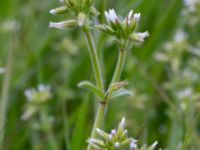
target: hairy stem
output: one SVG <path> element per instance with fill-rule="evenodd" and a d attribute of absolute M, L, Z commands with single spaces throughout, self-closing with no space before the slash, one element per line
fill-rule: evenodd
<path fill-rule="evenodd" d="M 97 87 L 103 91 L 104 91 L 103 79 L 102 77 L 100 65 L 98 55 L 97 57 L 97 52 L 93 37 L 91 31 L 89 29 L 85 29 L 84 34 L 85 32 L 85 37 L 87 42 L 89 53 L 93 68 L 95 76 Z M 95 138 L 97 136 L 96 133 L 96 128 L 100 128 L 103 121 L 106 108 L 106 105 L 102 104 L 99 104 L 93 127 L 91 135 L 91 138 Z M 92 150 L 93 148 L 89 143 L 87 149 L 88 150 Z"/>
<path fill-rule="evenodd" d="M 110 85 L 115 82 L 119 81 L 122 71 L 124 67 L 126 56 L 126 50 L 123 48 L 122 47 L 119 51 L 119 54 L 116 69 L 115 67 L 115 71 Z"/>
<path fill-rule="evenodd" d="M 91 136 L 91 138 L 95 138 L 97 137 L 96 128 L 100 128 L 102 124 L 104 117 L 105 111 L 107 107 L 106 102 L 104 103 L 99 103 L 97 113 L 95 119 L 95 120 L 92 131 Z M 89 142 L 87 149 L 88 150 L 92 150 L 94 149 L 90 143 Z"/>
<path fill-rule="evenodd" d="M 104 90 L 103 81 L 100 65 L 98 57 L 96 48 L 95 44 L 91 31 L 89 29 L 85 29 L 85 37 L 87 42 L 89 53 L 93 68 L 95 76 L 96 81 L 98 88 L 102 90 L 103 92 Z"/>

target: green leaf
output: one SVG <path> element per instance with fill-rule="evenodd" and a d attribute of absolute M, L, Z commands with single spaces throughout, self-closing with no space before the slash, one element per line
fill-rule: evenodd
<path fill-rule="evenodd" d="M 116 91 L 112 92 L 111 97 L 111 99 L 113 99 L 121 96 L 128 95 L 130 96 L 134 94 L 130 91 L 126 89 L 122 88 L 123 89 L 120 89 Z"/>
<path fill-rule="evenodd" d="M 88 81 L 83 81 L 79 83 L 78 86 L 78 87 L 82 88 L 86 88 L 87 89 L 96 95 L 103 99 L 105 96 L 105 94 L 103 92 L 90 82 Z"/>

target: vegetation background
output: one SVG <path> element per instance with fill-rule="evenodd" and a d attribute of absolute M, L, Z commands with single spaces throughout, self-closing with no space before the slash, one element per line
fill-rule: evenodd
<path fill-rule="evenodd" d="M 58 145 L 59 149 L 76 150 L 86 149 L 86 141 L 90 134 L 93 122 L 96 107 L 93 95 L 86 91 L 77 87 L 77 83 L 83 80 L 89 79 L 93 81 L 91 65 L 83 35 L 80 30 L 58 30 L 48 28 L 49 21 L 52 20 L 58 21 L 66 18 L 71 18 L 68 14 L 57 17 L 53 17 L 49 14 L 49 10 L 59 5 L 58 0 L 1 0 L 0 5 L 0 67 L 6 66 L 8 58 L 9 51 L 11 51 L 12 59 L 12 65 L 8 97 L 8 101 L 5 131 L 5 137 L 2 150 L 22 150 L 29 149 L 38 150 L 53 149 L 49 143 L 48 132 L 50 132 Z M 130 80 L 128 88 L 134 92 L 133 96 L 119 98 L 111 102 L 108 109 L 104 125 L 106 132 L 115 127 L 122 117 L 126 117 L 127 121 L 127 127 L 131 136 L 139 139 L 140 143 L 146 143 L 150 144 L 156 140 L 159 141 L 158 147 L 174 150 L 173 145 L 177 145 L 176 135 L 179 135 L 179 128 L 186 135 L 190 135 L 186 142 L 188 146 L 187 150 L 196 150 L 200 149 L 200 140 L 199 121 L 194 122 L 195 128 L 192 121 L 190 126 L 193 131 L 189 132 L 182 123 L 177 123 L 177 130 L 173 130 L 174 124 L 178 120 L 175 116 L 163 97 L 161 87 L 163 82 L 167 81 L 168 77 L 166 73 L 166 65 L 157 61 L 154 57 L 155 52 L 162 51 L 163 45 L 166 41 L 171 40 L 178 28 L 182 27 L 185 22 L 185 18 L 181 16 L 181 12 L 184 7 L 182 0 L 110 0 L 95 0 L 95 4 L 97 8 L 101 13 L 99 17 L 100 22 L 104 21 L 104 11 L 110 8 L 114 8 L 118 13 L 124 16 L 132 9 L 136 12 L 142 12 L 140 31 L 150 31 L 150 36 L 143 45 L 132 49 L 129 52 L 122 78 Z M 39 83 L 51 85 L 52 98 L 45 106 L 45 110 L 51 118 L 46 123 L 40 124 L 36 116 L 26 121 L 21 120 L 27 101 L 24 92 L 27 88 L 36 87 Z M 114 42 L 110 41 L 109 37 L 102 33 L 95 32 L 95 40 L 101 61 L 104 68 L 105 84 L 109 83 L 117 57 L 117 48 Z M 194 43 L 199 40 L 200 28 L 193 28 L 191 31 L 190 41 Z M 0 85 L 3 85 L 4 74 L 0 74 Z M 169 99 L 175 107 L 174 99 Z M 182 141 L 186 140 L 184 135 Z M 189 133 L 194 132 L 192 136 Z M 168 91 L 164 92 L 169 95 Z"/>

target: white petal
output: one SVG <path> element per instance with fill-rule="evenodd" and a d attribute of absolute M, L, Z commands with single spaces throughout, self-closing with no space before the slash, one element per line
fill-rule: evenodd
<path fill-rule="evenodd" d="M 140 18 L 141 14 L 139 13 L 135 13 L 133 17 L 136 23 L 139 23 Z"/>
<path fill-rule="evenodd" d="M 152 150 L 153 149 L 157 146 L 158 142 L 156 140 L 151 146 Z"/>
<path fill-rule="evenodd" d="M 123 128 L 124 130 L 126 123 L 125 117 L 123 117 L 120 123 L 121 128 Z"/>
<path fill-rule="evenodd" d="M 119 142 L 115 142 L 115 145 L 114 143 L 115 148 L 119 148 L 120 144 Z"/>

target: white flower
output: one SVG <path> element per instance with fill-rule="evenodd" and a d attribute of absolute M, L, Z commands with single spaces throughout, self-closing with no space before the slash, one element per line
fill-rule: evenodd
<path fill-rule="evenodd" d="M 126 124 L 125 117 L 123 117 L 120 123 L 120 127 L 123 129 L 124 129 Z"/>
<path fill-rule="evenodd" d="M 37 87 L 39 92 L 48 91 L 50 90 L 50 86 L 49 85 L 39 84 L 38 87 Z"/>
<path fill-rule="evenodd" d="M 5 68 L 0 68 L 0 74 L 5 73 Z"/>
<path fill-rule="evenodd" d="M 140 18 L 141 14 L 139 13 L 135 13 L 133 17 L 136 23 L 139 23 Z"/>
<path fill-rule="evenodd" d="M 26 91 L 25 89 L 24 95 L 26 96 L 27 100 L 31 101 L 33 97 L 34 90 L 32 89 L 27 89 Z"/>
<path fill-rule="evenodd" d="M 94 139 L 95 138 L 90 138 L 86 141 L 90 144 L 94 146 L 93 147 L 98 149 L 104 147 L 104 143 L 100 140 Z"/>
<path fill-rule="evenodd" d="M 119 18 L 116 13 L 114 9 L 109 9 L 111 10 L 105 11 L 105 16 L 108 22 L 116 22 Z"/>
<path fill-rule="evenodd" d="M 188 87 L 190 88 L 187 88 L 183 90 L 178 92 L 177 95 L 178 98 L 181 99 L 187 98 L 191 96 L 193 92 L 192 88 Z"/>
<path fill-rule="evenodd" d="M 111 141 L 113 139 L 113 135 L 111 134 L 109 134 L 108 139 Z"/>
<path fill-rule="evenodd" d="M 117 133 L 115 129 L 113 129 L 112 131 L 111 129 L 111 134 L 114 135 Z"/>
<path fill-rule="evenodd" d="M 115 148 L 119 148 L 120 144 L 119 142 L 115 142 L 115 145 L 114 143 Z"/>
<path fill-rule="evenodd" d="M 157 146 L 158 142 L 156 140 L 151 146 L 152 150 L 153 149 Z"/>
<path fill-rule="evenodd" d="M 188 6 L 188 10 L 191 12 L 195 12 L 197 10 L 196 5 L 199 4 L 200 4 L 200 1 L 198 0 L 184 0 L 184 3 L 187 8 Z"/>
<path fill-rule="evenodd" d="M 132 24 L 131 23 L 132 18 L 133 14 L 133 10 L 131 10 L 128 15 L 127 20 L 128 25 Z"/>
<path fill-rule="evenodd" d="M 133 41 L 141 43 L 144 42 L 144 39 L 149 36 L 149 32 L 147 31 L 143 32 L 141 32 L 133 33 L 130 37 L 132 41 L 133 39 Z"/>
<path fill-rule="evenodd" d="M 176 42 L 180 42 L 185 40 L 186 38 L 187 40 L 187 35 L 183 30 L 179 29 L 176 33 L 174 37 L 174 39 Z"/>
<path fill-rule="evenodd" d="M 136 145 L 137 140 L 133 139 L 131 139 L 130 146 L 131 149 L 133 149 L 137 148 L 137 143 Z"/>

